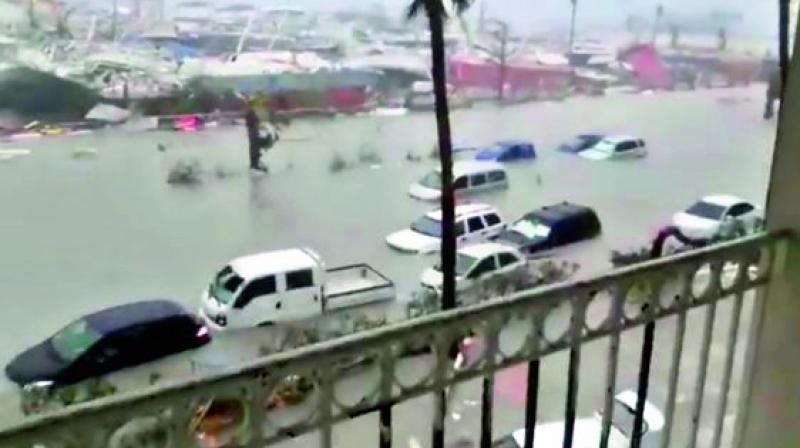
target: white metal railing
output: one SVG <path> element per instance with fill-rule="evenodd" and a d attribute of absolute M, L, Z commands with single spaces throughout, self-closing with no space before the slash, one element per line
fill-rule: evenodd
<path fill-rule="evenodd" d="M 601 338 L 610 338 L 603 419 L 603 434 L 607 440 L 611 423 L 621 331 L 644 325 L 645 331 L 639 375 L 639 410 L 632 437 L 634 446 L 638 446 L 643 403 L 646 397 L 655 324 L 668 316 L 678 316 L 666 403 L 663 447 L 669 447 L 687 312 L 696 307 L 706 307 L 699 367 L 696 372 L 690 446 L 696 443 L 716 306 L 721 299 L 735 301 L 724 361 L 721 398 L 714 423 L 713 447 L 719 447 L 744 295 L 769 281 L 775 253 L 785 236 L 767 232 L 739 240 L 623 268 L 601 276 L 553 285 L 352 335 L 259 359 L 226 372 L 86 403 L 33 419 L 22 425 L 0 433 L 0 447 L 109 447 L 128 446 L 180 447 L 197 445 L 198 412 L 214 398 L 236 399 L 246 407 L 247 426 L 238 430 L 238 446 L 264 447 L 312 431 L 319 431 L 321 447 L 332 447 L 332 428 L 335 423 L 370 413 L 379 414 L 380 447 L 392 445 L 392 406 L 427 393 L 437 397 L 432 438 L 434 448 L 444 446 L 445 390 L 452 385 L 476 378 L 483 378 L 481 446 L 489 446 L 492 439 L 492 385 L 496 371 L 519 363 L 528 363 L 525 448 L 534 445 L 540 358 L 559 351 L 569 351 L 564 447 L 571 446 L 582 344 Z M 275 409 L 266 405 L 291 377 L 308 379 L 313 397 L 294 407 Z M 452 355 L 467 331 L 482 339 L 485 347 L 480 356 L 455 369 Z M 369 370 L 375 375 L 374 387 L 363 386 L 358 400 L 336 393 L 341 382 Z M 405 360 L 412 356 L 428 358 L 431 371 L 410 381 L 402 379 Z M 602 297 L 610 303 L 596 323 L 587 318 L 587 308 Z M 510 339 L 514 349 L 504 347 Z"/>

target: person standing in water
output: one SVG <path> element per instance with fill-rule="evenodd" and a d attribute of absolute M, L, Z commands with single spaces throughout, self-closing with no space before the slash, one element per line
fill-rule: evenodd
<path fill-rule="evenodd" d="M 251 169 L 266 172 L 269 170 L 261 162 L 262 150 L 266 150 L 272 147 L 278 137 L 269 132 L 262 138 L 261 131 L 261 121 L 252 104 L 248 104 L 245 116 L 245 124 L 247 132 L 249 147 L 249 161 Z"/>

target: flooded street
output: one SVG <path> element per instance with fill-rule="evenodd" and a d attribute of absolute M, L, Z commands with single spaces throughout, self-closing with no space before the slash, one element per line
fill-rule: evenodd
<path fill-rule="evenodd" d="M 47 337 L 69 321 L 101 308 L 146 298 L 174 298 L 194 310 L 212 275 L 227 261 L 241 254 L 298 246 L 311 246 L 323 256 L 329 267 L 365 261 L 394 280 L 404 301 L 417 289 L 421 270 L 435 262 L 435 257 L 401 255 L 389 249 L 382 239 L 389 233 L 402 228 L 436 204 L 420 202 L 406 196 L 408 185 L 438 163 L 428 157 L 435 138 L 434 115 L 422 113 L 398 117 L 365 116 L 295 121 L 284 133 L 284 140 L 268 153 L 269 175 L 254 178 L 245 168 L 247 154 L 244 128 L 220 128 L 194 134 L 104 132 L 86 136 L 5 143 L 4 148 L 30 148 L 33 154 L 0 163 L 0 275 L 6 311 L 0 315 L 0 323 L 7 336 L 0 344 L 0 361 L 4 366 L 15 354 Z M 603 235 L 597 240 L 568 249 L 563 256 L 581 263 L 580 276 L 607 269 L 610 250 L 643 246 L 658 226 L 702 195 L 729 192 L 763 205 L 768 181 L 775 125 L 762 119 L 763 85 L 744 88 L 639 95 L 615 93 L 603 98 L 573 98 L 558 103 L 534 103 L 500 108 L 488 105 L 452 112 L 455 140 L 481 145 L 508 138 L 530 139 L 537 145 L 538 160 L 509 166 L 510 189 L 473 198 L 497 206 L 509 221 L 540 206 L 564 200 L 594 207 L 602 220 Z M 593 161 L 554 151 L 555 146 L 581 132 L 627 133 L 647 141 L 649 153 L 643 160 L 612 162 Z M 206 172 L 201 184 L 191 187 L 167 185 L 167 173 L 178 159 L 197 158 Z M 337 173 L 329 172 L 329 164 L 337 152 L 355 166 Z M 378 167 L 358 162 L 358 153 L 375 150 L 384 160 Z M 96 148 L 95 157 L 76 158 L 74 153 Z M 0 389 L 10 394 L 13 386 L 3 377 Z M 423 157 L 419 162 L 405 160 L 409 152 Z"/>

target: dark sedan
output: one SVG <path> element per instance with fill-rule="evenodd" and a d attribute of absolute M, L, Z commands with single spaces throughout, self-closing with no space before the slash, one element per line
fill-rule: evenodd
<path fill-rule="evenodd" d="M 510 225 L 499 235 L 498 242 L 505 243 L 518 247 L 520 251 L 526 254 L 540 254 L 547 251 L 583 240 L 594 238 L 601 233 L 601 225 L 596 213 L 591 208 L 565 202 L 545 207 L 527 214 Z"/>
<path fill-rule="evenodd" d="M 604 135 L 598 134 L 581 134 L 571 141 L 561 144 L 557 149 L 562 152 L 576 154 L 592 147 L 605 137 Z"/>
<path fill-rule="evenodd" d="M 164 300 L 149 300 L 109 308 L 86 316 L 71 323 L 48 339 L 18 355 L 6 367 L 6 375 L 17 384 L 44 383 L 55 386 L 74 384 L 88 378 L 98 376 L 158 359 L 173 354 L 205 345 L 211 338 L 209 331 L 199 320 L 175 302 Z"/>

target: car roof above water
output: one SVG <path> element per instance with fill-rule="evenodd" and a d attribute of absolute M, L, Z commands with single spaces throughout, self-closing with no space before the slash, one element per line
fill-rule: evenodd
<path fill-rule="evenodd" d="M 455 216 L 458 218 L 468 215 L 479 213 L 497 212 L 496 208 L 488 204 L 480 203 L 469 203 L 467 204 L 460 204 L 455 207 Z M 441 221 L 442 217 L 442 214 L 440 209 L 427 212 L 426 216 L 437 221 Z"/>
<path fill-rule="evenodd" d="M 492 171 L 501 171 L 505 172 L 505 168 L 502 164 L 490 161 L 481 161 L 470 160 L 466 161 L 456 161 L 453 166 L 453 172 L 454 178 L 459 176 L 485 173 Z M 437 166 L 436 171 L 441 173 L 441 168 Z"/>
<path fill-rule="evenodd" d="M 84 317 L 91 327 L 102 334 L 106 334 L 136 325 L 156 321 L 167 319 L 172 317 L 189 315 L 185 309 L 174 301 L 158 299 L 156 300 L 140 301 L 109 308 L 97 312 Z"/>
<path fill-rule="evenodd" d="M 319 256 L 308 248 L 293 248 L 289 249 L 272 251 L 243 256 L 235 259 L 229 264 L 234 271 L 246 281 L 272 274 L 287 272 L 303 269 L 315 268 L 321 264 Z"/>
<path fill-rule="evenodd" d="M 738 197 L 733 195 L 723 194 L 716 194 L 703 197 L 701 200 L 708 203 L 719 205 L 725 207 L 729 207 L 737 203 L 746 202 L 742 199 Z"/>
<path fill-rule="evenodd" d="M 471 257 L 480 259 L 500 252 L 517 252 L 516 248 L 506 245 L 498 243 L 488 242 L 490 243 L 483 243 L 471 245 L 460 249 L 458 252 Z"/>
<path fill-rule="evenodd" d="M 592 208 L 567 202 L 562 203 L 546 206 L 545 206 L 530 213 L 525 217 L 535 217 L 547 223 L 551 223 L 565 219 L 588 214 L 597 215 Z"/>

